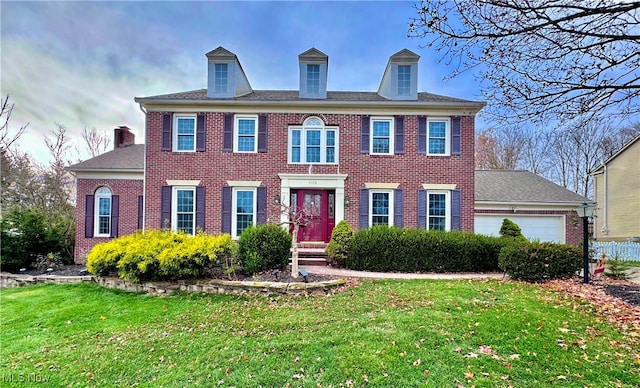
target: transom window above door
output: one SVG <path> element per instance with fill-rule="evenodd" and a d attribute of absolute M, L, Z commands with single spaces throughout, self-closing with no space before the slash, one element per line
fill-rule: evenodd
<path fill-rule="evenodd" d="M 304 122 L 302 126 L 293 126 L 289 128 L 288 151 L 288 162 L 291 164 L 338 164 L 338 128 L 325 126 L 322 120 L 317 117 L 309 117 Z"/>

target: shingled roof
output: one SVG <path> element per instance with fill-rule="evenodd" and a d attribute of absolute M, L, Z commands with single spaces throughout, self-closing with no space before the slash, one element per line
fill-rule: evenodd
<path fill-rule="evenodd" d="M 222 99 L 214 99 L 208 98 L 206 89 L 195 90 L 175 93 L 145 97 L 136 97 L 135 102 L 159 102 L 182 101 L 191 101 L 198 102 L 227 100 L 232 101 L 267 101 L 271 102 L 284 101 L 288 102 L 301 101 L 309 101 L 309 99 L 300 98 L 298 90 L 255 90 L 251 93 L 242 96 Z M 374 92 L 332 91 L 327 91 L 327 100 L 314 100 L 314 102 L 320 101 L 343 102 L 387 102 L 394 101 L 385 98 Z M 477 105 L 484 106 L 484 102 L 473 101 L 467 100 L 424 92 L 419 92 L 417 101 L 400 101 L 403 103 L 418 102 L 416 103 L 451 103 L 465 105 Z"/>
<path fill-rule="evenodd" d="M 135 144 L 122 148 L 118 148 L 82 162 L 67 167 L 67 170 L 74 172 L 89 171 L 102 171 L 106 172 L 113 171 L 143 172 L 144 168 L 144 144 Z"/>
<path fill-rule="evenodd" d="M 531 172 L 524 170 L 477 170 L 475 173 L 475 201 L 480 202 L 503 203 L 555 203 L 578 204 L 590 201 L 588 199 L 554 183 Z"/>

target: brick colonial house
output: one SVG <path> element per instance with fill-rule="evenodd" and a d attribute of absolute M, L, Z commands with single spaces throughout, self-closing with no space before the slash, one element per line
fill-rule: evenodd
<path fill-rule="evenodd" d="M 326 91 L 329 59 L 315 47 L 299 55 L 299 90 L 253 90 L 236 54 L 220 47 L 207 54 L 207 88 L 203 89 L 135 99 L 146 114 L 145 145 L 134 145 L 133 134 L 125 127 L 116 128 L 113 151 L 70 167 L 78 179 L 76 261 L 82 262 L 86 253 L 95 243 L 142 228 L 169 228 L 193 233 L 199 229 L 212 233 L 229 233 L 235 238 L 249 225 L 286 219 L 276 203 L 293 204 L 312 213 L 315 221 L 300 231 L 299 240 L 308 243 L 327 243 L 336 223 L 345 218 L 355 229 L 381 224 L 412 228 L 474 231 L 474 118 L 485 103 L 418 92 L 418 55 L 404 48 L 390 57 L 377 92 Z"/>

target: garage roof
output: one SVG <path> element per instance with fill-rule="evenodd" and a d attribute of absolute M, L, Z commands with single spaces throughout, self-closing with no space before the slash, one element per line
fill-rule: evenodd
<path fill-rule="evenodd" d="M 475 202 L 481 202 L 504 203 L 556 203 L 579 204 L 590 201 L 586 198 L 535 174 L 525 170 L 477 170 L 475 173 Z"/>

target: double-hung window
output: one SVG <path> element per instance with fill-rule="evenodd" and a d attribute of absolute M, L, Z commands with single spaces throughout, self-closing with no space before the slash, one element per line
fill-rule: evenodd
<path fill-rule="evenodd" d="M 370 190 L 369 193 L 370 198 L 369 199 L 370 208 L 369 215 L 370 218 L 369 223 L 370 226 L 381 225 L 393 226 L 393 216 L 394 205 L 393 190 Z"/>
<path fill-rule="evenodd" d="M 182 231 L 188 234 L 194 234 L 195 230 L 195 201 L 196 191 L 194 187 L 174 187 L 172 196 L 173 200 L 172 209 L 174 209 L 172 216 L 173 217 L 171 225 L 174 225 L 173 229 L 177 231 Z"/>
<path fill-rule="evenodd" d="M 320 94 L 320 64 L 307 64 L 307 94 Z"/>
<path fill-rule="evenodd" d="M 371 130 L 370 143 L 371 154 L 389 155 L 394 153 L 394 122 L 393 118 L 371 118 Z"/>
<path fill-rule="evenodd" d="M 196 115 L 190 115 L 176 114 L 174 117 L 174 142 L 173 140 L 174 147 L 174 151 L 183 152 L 191 152 L 195 151 L 196 141 L 195 137 L 196 133 Z"/>
<path fill-rule="evenodd" d="M 296 164 L 334 164 L 338 163 L 338 132 L 336 127 L 325 127 L 323 123 L 319 118 L 312 117 L 307 119 L 301 127 L 290 127 L 289 132 L 289 156 L 288 154 L 289 163 Z"/>
<path fill-rule="evenodd" d="M 257 136 L 257 127 L 258 117 L 255 115 L 236 115 L 235 118 L 234 143 L 234 152 L 241 152 L 254 153 L 256 152 Z"/>
<path fill-rule="evenodd" d="M 450 200 L 450 191 L 427 191 L 427 226 L 428 230 L 450 230 L 450 219 L 451 215 Z"/>
<path fill-rule="evenodd" d="M 405 96 L 411 93 L 411 65 L 398 65 L 398 81 L 397 85 L 398 89 L 398 95 Z"/>
<path fill-rule="evenodd" d="M 112 199 L 112 193 L 108 188 L 102 187 L 96 191 L 95 198 L 95 214 L 94 218 L 95 222 L 94 229 L 95 233 L 94 234 L 95 237 L 109 237 L 111 233 Z"/>
<path fill-rule="evenodd" d="M 228 64 L 224 63 L 215 63 L 215 93 L 227 93 L 228 89 Z"/>
<path fill-rule="evenodd" d="M 439 118 L 427 119 L 427 154 L 432 155 L 449 155 L 450 153 L 451 126 L 450 119 L 446 118 L 439 119 Z"/>
<path fill-rule="evenodd" d="M 257 206 L 256 201 L 256 188 L 234 188 L 232 198 L 232 238 L 238 238 L 247 227 L 256 224 L 256 210 Z"/>

